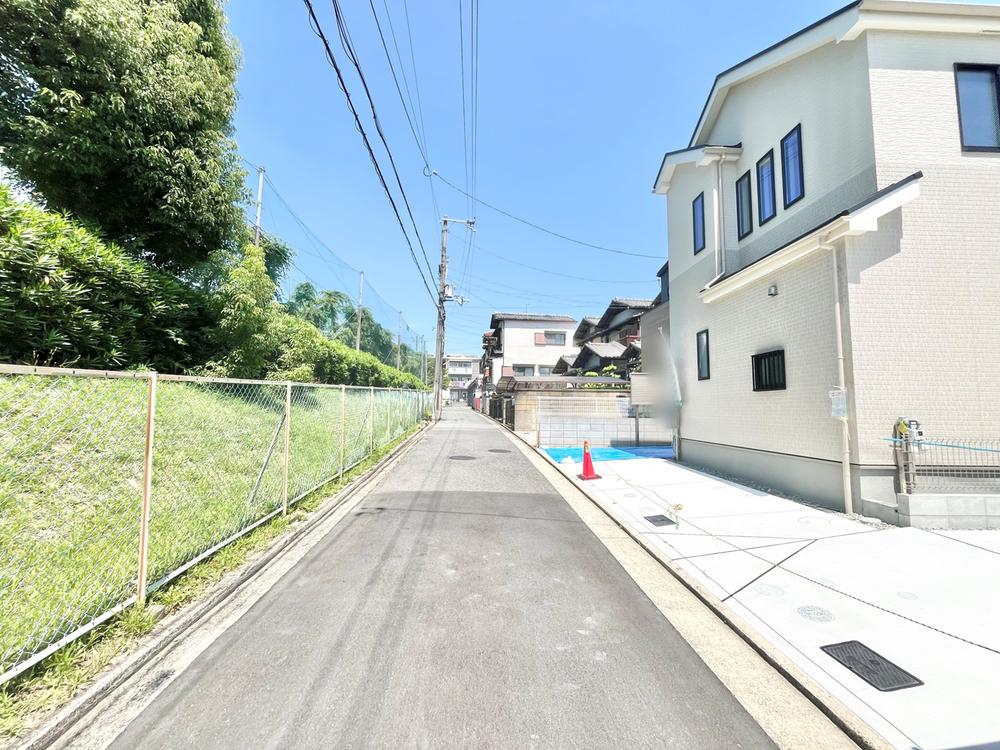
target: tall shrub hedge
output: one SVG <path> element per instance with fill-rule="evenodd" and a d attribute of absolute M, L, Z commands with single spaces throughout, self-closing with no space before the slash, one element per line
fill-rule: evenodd
<path fill-rule="evenodd" d="M 213 324 L 205 296 L 124 253 L 118 246 L 103 242 L 97 235 L 64 216 L 15 199 L 6 185 L 0 185 L 0 361 L 42 365 L 114 369 L 145 365 L 166 372 L 178 372 L 206 360 L 207 332 Z"/>

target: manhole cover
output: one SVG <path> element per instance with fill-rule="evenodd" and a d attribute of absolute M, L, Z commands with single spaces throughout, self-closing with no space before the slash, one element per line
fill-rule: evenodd
<path fill-rule="evenodd" d="M 858 641 L 849 641 L 836 644 L 822 646 L 821 649 L 854 673 L 880 691 L 886 692 L 923 685 L 923 682 Z"/>
<path fill-rule="evenodd" d="M 492 453 L 501 454 L 508 454 L 512 452 L 512 451 L 505 449 L 488 449 L 488 452 Z"/>
<path fill-rule="evenodd" d="M 833 613 L 822 607 L 811 605 L 807 605 L 797 608 L 798 614 L 804 618 L 816 622 L 831 622 L 834 618 Z"/>
<path fill-rule="evenodd" d="M 475 460 L 475 457 L 466 455 L 452 455 L 448 457 L 452 460 L 460 460 L 464 461 Z"/>
<path fill-rule="evenodd" d="M 657 527 L 661 527 L 671 525 L 675 525 L 674 521 L 664 515 L 653 515 L 644 517 L 648 522 Z"/>

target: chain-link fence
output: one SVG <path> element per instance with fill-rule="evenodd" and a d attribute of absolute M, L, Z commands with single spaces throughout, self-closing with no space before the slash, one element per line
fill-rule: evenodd
<path fill-rule="evenodd" d="M 185 377 L 139 372 L 99 372 L 0 365 L 0 685 L 159 587 L 210 554 L 287 509 L 310 492 L 339 477 L 377 449 L 402 436 L 428 413 L 430 397 L 421 391 Z"/>
<path fill-rule="evenodd" d="M 1000 492 L 1000 440 L 972 439 L 925 439 L 921 437 L 886 438 L 894 446 L 900 491 L 906 493 L 953 493 L 957 494 L 980 493 L 995 494 Z"/>

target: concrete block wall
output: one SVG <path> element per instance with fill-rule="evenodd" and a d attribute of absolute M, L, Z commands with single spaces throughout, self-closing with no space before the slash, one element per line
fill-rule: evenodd
<path fill-rule="evenodd" d="M 1000 495 L 959 494 L 955 495 L 943 494 L 898 494 L 897 499 L 900 525 L 928 529 L 1000 529 Z"/>

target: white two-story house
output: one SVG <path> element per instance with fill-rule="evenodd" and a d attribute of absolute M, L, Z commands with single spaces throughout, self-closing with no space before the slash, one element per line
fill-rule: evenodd
<path fill-rule="evenodd" d="M 489 331 L 484 334 L 483 341 L 484 352 L 481 359 L 481 371 L 485 383 L 496 384 L 502 376 L 534 377 L 550 375 L 562 356 L 574 357 L 580 350 L 573 342 L 573 334 L 577 321 L 570 316 L 532 313 L 494 313 L 491 318 Z"/>
<path fill-rule="evenodd" d="M 454 354 L 445 356 L 445 371 L 449 380 L 447 391 L 447 400 L 458 403 L 465 403 L 467 399 L 466 391 L 471 381 L 479 374 L 479 356 L 459 355 Z"/>
<path fill-rule="evenodd" d="M 1000 437 L 1000 6 L 865 0 L 850 5 L 718 75 L 687 146 L 665 154 L 653 191 L 668 198 L 669 339 L 681 407 L 679 429 L 682 460 L 750 478 L 833 507 L 886 516 L 896 510 L 894 455 L 886 440 L 899 416 L 919 419 L 927 435 L 969 438 Z"/>

